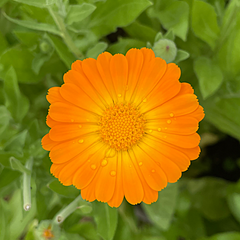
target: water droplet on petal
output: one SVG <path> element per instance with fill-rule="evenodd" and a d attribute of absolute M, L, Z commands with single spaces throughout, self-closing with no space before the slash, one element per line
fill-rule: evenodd
<path fill-rule="evenodd" d="M 83 143 L 84 141 L 85 140 L 81 139 L 80 138 L 79 143 Z"/>
<path fill-rule="evenodd" d="M 71 122 L 74 122 L 74 119 L 71 119 Z"/>
<path fill-rule="evenodd" d="M 154 169 L 150 172 L 154 173 L 156 171 Z"/>
<path fill-rule="evenodd" d="M 82 128 L 82 125 L 79 125 L 79 128 Z"/>
<path fill-rule="evenodd" d="M 103 166 L 103 167 L 107 165 L 108 161 L 105 159 L 101 162 L 101 166 Z"/>
<path fill-rule="evenodd" d="M 152 130 L 150 128 L 149 133 L 152 133 Z"/>
<path fill-rule="evenodd" d="M 128 85 L 126 85 L 125 90 L 127 91 L 129 89 Z"/>
<path fill-rule="evenodd" d="M 116 177 L 116 171 L 112 171 L 111 170 L 110 175 L 114 177 L 115 175 Z"/>
<path fill-rule="evenodd" d="M 122 95 L 120 94 L 118 94 L 119 99 Z"/>
<path fill-rule="evenodd" d="M 163 129 L 159 128 L 158 127 L 158 131 L 161 131 Z"/>
<path fill-rule="evenodd" d="M 167 137 L 165 134 L 164 138 L 166 139 Z"/>
<path fill-rule="evenodd" d="M 146 97 L 143 101 L 145 104 L 147 101 Z"/>
<path fill-rule="evenodd" d="M 170 118 L 168 121 L 167 119 L 167 123 L 170 124 L 171 122 Z"/>
<path fill-rule="evenodd" d="M 141 162 L 139 162 L 139 166 L 142 166 L 143 163 Z"/>
<path fill-rule="evenodd" d="M 167 127 L 163 128 L 166 130 L 167 130 Z"/>
<path fill-rule="evenodd" d="M 96 165 L 94 164 L 92 164 L 91 167 L 91 169 L 95 170 L 96 169 Z"/>
<path fill-rule="evenodd" d="M 170 113 L 170 117 L 173 117 L 175 115 L 172 113 Z"/>

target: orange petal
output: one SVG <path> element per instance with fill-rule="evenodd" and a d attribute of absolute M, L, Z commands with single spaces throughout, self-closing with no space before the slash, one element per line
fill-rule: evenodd
<path fill-rule="evenodd" d="M 63 102 L 64 100 L 60 94 L 60 87 L 53 87 L 48 90 L 47 101 L 52 104 L 52 103 L 57 102 Z"/>
<path fill-rule="evenodd" d="M 167 179 L 165 174 L 161 168 L 156 164 L 155 159 L 151 158 L 149 155 L 149 153 L 144 151 L 141 147 L 137 146 L 132 149 L 134 153 L 135 159 L 137 160 L 137 164 L 136 168 L 140 169 L 141 172 L 143 176 L 147 183 L 153 190 L 158 191 L 162 190 L 167 184 Z M 156 156 L 154 157 L 158 157 L 160 156 Z"/>
<path fill-rule="evenodd" d="M 73 158 L 69 161 L 62 164 L 61 163 L 62 168 L 59 175 L 59 179 L 63 184 L 68 186 L 73 184 L 73 178 L 75 177 L 75 173 L 84 166 L 91 157 L 95 155 L 96 156 L 100 153 L 97 153 L 103 149 L 103 144 L 99 143 L 96 143 L 91 146 L 83 151 L 75 157 Z M 90 177 L 90 175 L 86 178 Z"/>
<path fill-rule="evenodd" d="M 113 194 L 113 197 L 108 201 L 108 205 L 112 207 L 119 207 L 121 204 L 123 200 L 124 196 L 122 178 L 122 164 L 123 160 L 121 154 L 117 154 L 116 159 L 117 157 L 117 170 L 115 186 L 115 190 Z"/>
<path fill-rule="evenodd" d="M 158 173 L 157 172 L 159 168 L 163 170 L 164 177 L 167 178 L 167 181 L 173 183 L 171 182 L 176 182 L 181 176 L 181 171 L 177 165 L 172 161 L 166 157 L 159 151 L 145 144 L 139 144 L 139 146 L 145 154 L 144 156 L 150 156 L 146 159 L 153 159 L 153 160 L 158 163 L 156 165 L 161 166 L 157 168 L 156 167 L 152 169 L 155 171 L 151 174 L 153 175 Z M 144 175 L 147 181 L 147 174 L 144 174 Z M 166 182 L 164 186 L 163 184 L 164 188 L 166 186 Z M 158 176 L 156 179 L 159 178 Z M 145 163 L 148 164 L 148 162 Z"/>
<path fill-rule="evenodd" d="M 96 124 L 99 120 L 99 117 L 96 115 L 88 112 L 80 108 L 67 103 L 56 102 L 56 103 L 51 104 L 49 110 L 49 114 L 52 119 L 56 121 L 63 122 L 68 122 L 87 123 L 91 123 L 95 122 Z"/>
<path fill-rule="evenodd" d="M 183 135 L 171 134 L 166 132 L 152 131 L 153 132 L 149 133 L 148 132 L 149 136 L 156 138 L 158 140 L 172 144 L 182 148 L 193 148 L 199 145 L 200 140 L 200 136 L 196 133 L 189 135 Z"/>
<path fill-rule="evenodd" d="M 153 109 L 152 110 L 145 113 L 147 118 L 148 119 L 152 119 L 165 118 L 181 116 L 186 115 L 194 111 L 198 108 L 199 104 L 196 95 L 192 94 L 184 94 L 186 95 L 181 95 L 170 100 L 158 107 Z"/>
<path fill-rule="evenodd" d="M 66 162 L 70 160 L 92 145 L 93 144 L 98 141 L 98 135 L 88 135 L 78 139 L 62 142 L 57 145 L 51 149 L 51 151 L 49 155 L 52 162 L 58 164 L 60 164 Z"/>
<path fill-rule="evenodd" d="M 144 64 L 151 61 L 151 60 L 155 58 L 155 54 L 153 50 L 148 48 L 141 48 L 140 50 L 142 53 L 144 57 Z"/>
<path fill-rule="evenodd" d="M 54 120 L 48 115 L 47 116 L 46 123 L 50 128 L 57 124 L 58 124 L 60 123 Z"/>
<path fill-rule="evenodd" d="M 95 192 L 97 180 L 95 177 L 92 182 L 85 188 L 81 190 L 81 195 L 83 199 L 88 201 L 91 202 L 95 200 L 96 200 Z"/>
<path fill-rule="evenodd" d="M 139 203 L 143 200 L 144 194 L 144 192 L 142 184 L 135 168 L 129 155 L 127 151 L 123 151 L 122 154 L 122 160 L 123 158 L 122 165 L 122 172 L 123 188 L 126 200 L 130 203 L 134 205 Z"/>
<path fill-rule="evenodd" d="M 57 178 L 58 178 L 59 174 L 62 169 L 63 165 L 62 164 L 58 165 L 60 164 L 52 164 L 50 170 L 51 173 Z"/>
<path fill-rule="evenodd" d="M 122 102 L 123 100 L 126 89 L 128 77 L 128 64 L 127 60 L 125 56 L 121 54 L 116 54 L 111 58 L 110 65 L 110 70 L 116 92 L 118 99 L 119 102 Z"/>
<path fill-rule="evenodd" d="M 96 186 L 95 193 L 96 198 L 98 201 L 107 202 L 111 200 L 113 196 L 115 188 L 117 175 L 119 174 L 117 166 L 117 159 L 118 161 L 117 154 L 114 157 L 108 158 L 103 159 L 100 163 L 101 165 L 99 170 L 96 176 L 97 180 Z"/>
<path fill-rule="evenodd" d="M 41 141 L 43 149 L 47 150 L 48 151 L 49 151 L 55 146 L 59 143 L 57 142 L 55 142 L 49 138 L 49 133 L 47 134 L 43 137 Z"/>
<path fill-rule="evenodd" d="M 66 83 L 65 85 L 64 83 L 60 89 L 60 93 L 63 98 L 69 102 L 79 107 L 88 111 L 93 112 L 97 114 L 101 115 L 103 111 L 99 105 L 92 100 L 90 96 L 89 96 L 80 88 L 79 88 L 74 84 L 70 83 Z"/>
<path fill-rule="evenodd" d="M 145 139 L 144 137 L 143 143 L 159 151 L 163 155 L 172 161 L 178 166 L 181 171 L 186 171 L 188 168 L 190 164 L 190 158 L 186 153 L 185 155 L 185 150 L 189 150 L 187 149 L 179 148 L 173 145 L 160 141 L 159 141 L 156 139 L 148 137 L 146 137 Z"/>
<path fill-rule="evenodd" d="M 204 117 L 205 116 L 204 112 L 203 107 L 199 105 L 197 109 L 193 112 L 188 115 L 195 118 L 199 121 L 201 121 Z"/>
<path fill-rule="evenodd" d="M 103 108 L 105 107 L 105 103 L 102 99 L 98 94 L 97 91 L 92 84 L 85 75 L 81 67 L 81 71 L 79 71 L 71 70 L 66 73 L 63 78 L 65 83 L 71 83 L 76 85 L 80 88 L 92 98 L 94 102 L 101 106 L 101 108 Z"/>
<path fill-rule="evenodd" d="M 130 101 L 135 89 L 137 86 L 139 80 L 140 72 L 141 74 L 144 59 L 143 58 L 143 54 L 141 50 L 137 49 L 131 49 L 127 52 L 126 56 L 128 63 L 128 80 L 124 98 L 127 102 Z"/>
<path fill-rule="evenodd" d="M 167 64 L 166 63 L 163 59 L 159 58 L 153 58 L 150 63 L 145 63 L 143 64 L 141 73 L 139 79 L 136 91 L 135 91 L 133 99 L 135 104 L 137 105 L 144 101 L 162 78 L 167 68 Z"/>
<path fill-rule="evenodd" d="M 50 138 L 54 141 L 64 141 L 80 137 L 90 133 L 95 133 L 99 130 L 99 126 L 98 125 L 88 124 L 72 124 L 74 123 L 69 124 L 63 123 L 65 124 L 58 124 L 53 126 L 49 133 Z"/>
<path fill-rule="evenodd" d="M 179 80 L 181 73 L 179 68 L 176 64 L 170 63 L 171 64 L 167 64 L 167 68 L 166 71 L 163 76 L 159 81 L 157 85 L 156 85 L 148 96 L 141 103 L 141 107 L 142 111 L 146 111 L 161 105 L 169 100 L 179 93 L 179 92 L 181 88 L 181 84 Z"/>
<path fill-rule="evenodd" d="M 186 82 L 182 83 L 181 84 L 181 88 L 178 94 L 179 95 L 189 94 L 193 94 L 194 92 L 193 88 L 192 87 L 189 83 L 184 83 Z"/>
<path fill-rule="evenodd" d="M 201 151 L 199 146 L 197 146 L 193 148 L 180 148 L 176 146 L 173 146 L 177 149 L 185 154 L 190 160 L 194 160 L 198 158 L 200 153 L 200 151 Z"/>
<path fill-rule="evenodd" d="M 147 132 L 153 132 L 154 136 L 155 134 L 157 137 L 159 132 L 166 133 L 170 133 L 182 135 L 189 135 L 195 133 L 198 129 L 198 122 L 195 118 L 191 117 L 187 117 L 189 116 L 187 115 L 179 117 L 164 119 L 160 119 L 149 121 L 148 120 L 145 126 L 146 126 Z"/>
<path fill-rule="evenodd" d="M 113 80 L 111 76 L 110 67 L 110 63 L 112 56 L 110 53 L 106 52 L 105 52 L 101 54 L 100 54 L 97 59 L 97 68 L 103 82 L 110 95 L 114 102 L 117 102 L 117 95 L 114 87 Z"/>
<path fill-rule="evenodd" d="M 95 59 L 91 58 L 88 58 L 84 60 L 83 59 L 82 66 L 84 73 L 96 90 L 100 98 L 105 102 L 106 106 L 107 106 L 113 103 L 113 100 L 108 90 L 104 84 L 103 80 L 102 80 L 100 75 L 98 71 L 97 65 L 97 61 Z"/>
<path fill-rule="evenodd" d="M 76 61 L 72 63 L 71 68 L 72 70 L 81 72 L 82 70 L 82 61 L 80 60 L 76 60 Z"/>

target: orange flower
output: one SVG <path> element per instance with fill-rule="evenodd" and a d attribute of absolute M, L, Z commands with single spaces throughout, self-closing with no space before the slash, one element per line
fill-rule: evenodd
<path fill-rule="evenodd" d="M 96 200 L 106 202 L 111 206 L 118 207 L 122 202 L 124 196 L 129 203 L 136 204 L 142 201 L 149 204 L 158 200 L 158 192 L 167 186 L 168 182 L 175 182 L 181 177 L 181 173 L 187 170 L 191 160 L 198 158 L 200 150 L 198 145 L 201 137 L 196 133 L 198 127 L 198 123 L 204 116 L 203 109 L 199 104 L 191 86 L 187 83 L 179 83 L 180 69 L 173 63 L 166 64 L 164 60 L 155 56 L 153 51 L 149 49 L 130 49 L 125 56 L 121 54 L 112 55 L 107 52 L 100 54 L 97 60 L 89 58 L 82 61 L 78 60 L 72 64 L 72 69 L 64 75 L 64 84 L 60 87 L 54 87 L 50 89 L 47 98 L 50 104 L 49 113 L 47 117 L 47 124 L 51 129 L 49 133 L 43 137 L 42 142 L 43 148 L 50 151 L 50 158 L 52 162 L 51 173 L 67 186 L 72 184 L 81 190 L 82 198 L 91 201 Z"/>

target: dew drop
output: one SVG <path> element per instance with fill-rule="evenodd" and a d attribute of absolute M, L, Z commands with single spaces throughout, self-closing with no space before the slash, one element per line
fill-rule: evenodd
<path fill-rule="evenodd" d="M 106 159 L 105 159 L 101 162 L 101 166 L 103 166 L 103 167 L 107 165 L 107 163 L 108 163 Z"/>
<path fill-rule="evenodd" d="M 167 130 L 167 127 L 163 128 L 166 130 Z"/>
<path fill-rule="evenodd" d="M 154 169 L 150 172 L 154 173 L 156 171 Z"/>
<path fill-rule="evenodd" d="M 128 85 L 126 85 L 125 90 L 126 92 L 129 88 Z"/>
<path fill-rule="evenodd" d="M 172 113 L 170 113 L 170 117 L 173 117 L 175 115 Z"/>
<path fill-rule="evenodd" d="M 82 128 L 82 125 L 79 125 L 79 128 Z"/>
<path fill-rule="evenodd" d="M 110 175 L 114 177 L 115 175 L 116 177 L 116 171 L 112 171 L 111 170 Z"/>
<path fill-rule="evenodd" d="M 149 133 L 152 133 L 152 130 L 150 128 Z"/>
<path fill-rule="evenodd" d="M 91 169 L 95 170 L 96 169 L 96 165 L 94 164 L 92 164 L 91 167 Z"/>
<path fill-rule="evenodd" d="M 147 101 L 146 97 L 143 101 L 145 104 Z"/>
<path fill-rule="evenodd" d="M 158 128 L 159 133 L 162 129 L 160 128 Z"/>
<path fill-rule="evenodd" d="M 120 94 L 118 94 L 119 99 L 122 95 Z"/>
<path fill-rule="evenodd" d="M 167 119 L 167 123 L 170 124 L 171 122 L 170 118 L 168 121 Z"/>
<path fill-rule="evenodd" d="M 164 138 L 166 139 L 167 137 L 165 134 Z"/>
<path fill-rule="evenodd" d="M 74 119 L 71 119 L 71 122 L 74 122 Z"/>
<path fill-rule="evenodd" d="M 84 141 L 85 140 L 81 139 L 80 138 L 79 143 L 83 143 Z"/>
<path fill-rule="evenodd" d="M 143 163 L 141 162 L 139 162 L 139 166 L 142 166 Z"/>

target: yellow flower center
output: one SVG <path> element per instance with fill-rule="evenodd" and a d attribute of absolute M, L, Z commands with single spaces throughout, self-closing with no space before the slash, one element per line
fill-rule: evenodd
<path fill-rule="evenodd" d="M 123 150 L 127 150 L 136 143 L 143 137 L 145 124 L 145 120 L 142 114 L 131 104 L 125 104 L 121 103 L 110 107 L 106 110 L 101 118 L 100 123 L 101 128 L 100 130 L 100 134 L 104 142 L 110 145 L 110 147 L 118 151 Z"/>

